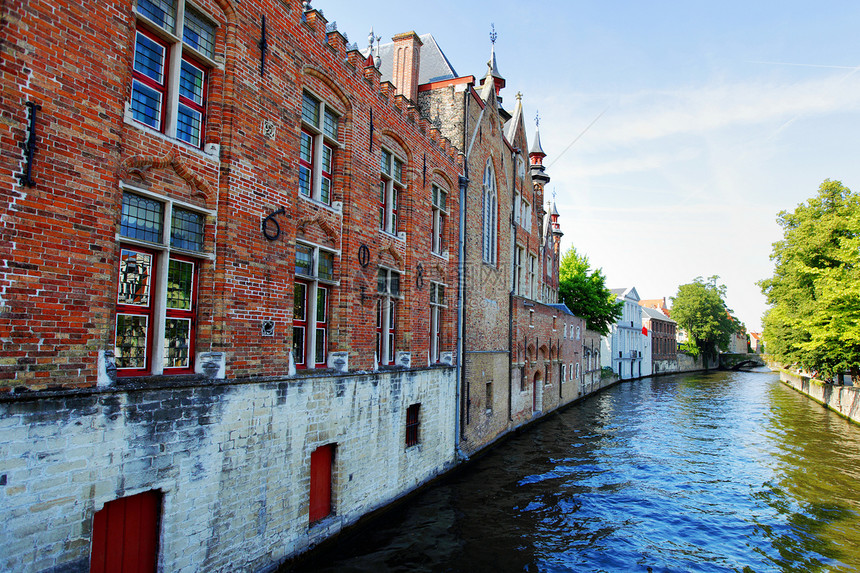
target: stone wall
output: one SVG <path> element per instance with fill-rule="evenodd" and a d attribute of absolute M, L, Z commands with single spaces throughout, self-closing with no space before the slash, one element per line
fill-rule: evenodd
<path fill-rule="evenodd" d="M 0 519 L 4 525 L 0 534 L 0 571 L 87 570 L 89 563 L 93 515 L 109 501 L 154 489 L 162 494 L 158 570 L 171 572 L 257 570 L 269 567 L 311 546 L 373 510 L 393 500 L 451 467 L 454 462 L 455 377 L 453 368 L 430 369 L 335 377 L 328 376 L 239 384 L 164 384 L 159 387 L 55 392 L 53 397 L 0 396 Z M 309 526 L 308 502 L 310 453 L 323 444 L 336 444 L 333 472 L 333 515 Z M 419 445 L 405 448 L 406 407 L 420 402 Z"/>
<path fill-rule="evenodd" d="M 780 378 L 782 382 L 815 400 L 830 409 L 855 422 L 860 424 L 860 388 L 849 386 L 841 386 L 825 383 L 807 376 L 780 369 Z"/>

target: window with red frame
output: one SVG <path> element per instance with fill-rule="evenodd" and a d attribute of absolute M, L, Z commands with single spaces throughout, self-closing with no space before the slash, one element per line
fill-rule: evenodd
<path fill-rule="evenodd" d="M 217 26 L 196 8 L 179 0 L 138 0 L 130 109 L 131 119 L 196 147 L 202 147 L 204 140 L 206 102 L 209 72 L 216 65 L 214 61 Z M 172 57 L 175 50 L 179 50 L 180 57 Z"/>
<path fill-rule="evenodd" d="M 205 215 L 176 205 L 171 201 L 125 192 L 123 197 L 120 233 L 122 237 L 117 282 L 114 356 L 118 374 L 122 376 L 153 374 L 189 373 L 193 371 L 196 330 L 198 279 L 201 259 L 190 255 L 203 252 Z M 170 225 L 164 225 L 169 216 Z"/>
<path fill-rule="evenodd" d="M 440 283 L 430 282 L 430 351 L 431 361 L 435 363 L 440 361 L 442 344 L 443 314 L 443 309 L 447 307 L 445 295 L 445 286 Z"/>
<path fill-rule="evenodd" d="M 431 238 L 431 252 L 442 255 L 445 245 L 444 239 L 445 225 L 445 221 L 447 214 L 447 192 L 436 185 L 432 185 L 431 192 L 432 203 Z"/>
<path fill-rule="evenodd" d="M 384 148 L 381 152 L 380 164 L 381 174 L 379 186 L 379 229 L 396 235 L 399 229 L 398 224 L 398 202 L 400 201 L 404 186 L 403 177 L 403 161 Z"/>
<path fill-rule="evenodd" d="M 299 165 L 299 193 L 325 204 L 332 204 L 333 174 L 335 163 L 335 150 L 338 146 L 339 116 L 326 102 L 304 91 L 303 95 L 301 115 L 302 125 L 300 136 Z"/>
<path fill-rule="evenodd" d="M 407 448 L 419 444 L 419 422 L 420 404 L 414 404 L 407 407 L 406 418 L 405 439 Z"/>
<path fill-rule="evenodd" d="M 294 284 L 293 338 L 292 350 L 296 368 L 321 368 L 327 365 L 329 309 L 329 299 L 331 288 L 335 285 L 334 266 L 334 253 L 306 243 L 296 242 L 296 278 Z"/>
<path fill-rule="evenodd" d="M 378 269 L 377 292 L 379 296 L 377 303 L 377 324 L 376 328 L 377 338 L 377 354 L 380 364 L 387 365 L 394 365 L 396 338 L 396 315 L 397 301 L 401 298 L 400 285 L 400 272 L 381 267 Z"/>

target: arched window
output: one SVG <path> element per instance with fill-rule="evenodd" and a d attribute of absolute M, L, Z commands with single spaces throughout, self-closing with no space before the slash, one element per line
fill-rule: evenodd
<path fill-rule="evenodd" d="M 483 222 L 482 230 L 483 244 L 483 261 L 491 264 L 495 264 L 497 259 L 497 248 L 498 208 L 498 202 L 496 188 L 496 180 L 492 162 L 488 159 L 485 167 L 483 185 L 483 202 L 482 206 Z"/>

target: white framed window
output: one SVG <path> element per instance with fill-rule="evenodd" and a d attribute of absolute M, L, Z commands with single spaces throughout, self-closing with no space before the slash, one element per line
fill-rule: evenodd
<path fill-rule="evenodd" d="M 562 373 L 561 371 L 562 377 L 561 375 L 562 381 L 562 382 L 566 382 L 567 380 L 567 372 L 566 365 L 564 364 L 561 365 L 562 369 Z"/>
<path fill-rule="evenodd" d="M 206 217 L 210 212 L 143 191 L 124 189 L 120 230 L 120 255 L 117 279 L 114 353 L 118 376 L 193 373 L 197 322 L 197 288 L 201 266 L 204 260 L 213 258 L 204 250 Z"/>
<path fill-rule="evenodd" d="M 331 205 L 334 183 L 334 172 L 336 153 L 338 148 L 339 122 L 339 115 L 320 98 L 315 97 L 307 92 L 303 92 L 301 116 L 302 124 L 300 138 L 299 161 L 299 194 L 328 205 Z"/>
<path fill-rule="evenodd" d="M 434 282 L 430 282 L 430 354 L 432 363 L 436 363 L 440 362 L 442 342 L 443 320 L 443 310 L 447 308 L 446 289 L 445 285 Z"/>
<path fill-rule="evenodd" d="M 431 233 L 431 252 L 442 255 L 446 246 L 444 241 L 445 225 L 448 211 L 447 208 L 447 202 L 448 192 L 434 184 L 431 187 L 432 210 Z"/>
<path fill-rule="evenodd" d="M 537 267 L 537 258 L 533 255 L 529 255 L 528 282 L 528 298 L 537 299 L 538 295 L 538 286 L 537 282 L 538 278 Z"/>
<path fill-rule="evenodd" d="M 396 342 L 397 308 L 398 303 L 402 298 L 400 285 L 401 281 L 401 272 L 383 267 L 378 267 L 377 290 L 378 297 L 377 301 L 376 350 L 379 363 L 383 365 L 394 365 Z"/>
<path fill-rule="evenodd" d="M 566 322 L 563 326 L 563 338 L 566 339 L 567 339 L 567 326 Z"/>
<path fill-rule="evenodd" d="M 525 198 L 521 198 L 519 207 L 520 211 L 518 215 L 520 224 L 525 230 L 530 232 L 532 227 L 531 222 L 532 215 L 531 212 L 531 205 Z"/>
<path fill-rule="evenodd" d="M 217 24 L 191 4 L 181 0 L 138 0 L 136 10 L 135 50 L 133 59 L 131 99 L 128 109 L 131 120 L 199 148 L 205 143 L 206 112 L 210 71 L 218 65 L 214 62 Z"/>
<path fill-rule="evenodd" d="M 484 262 L 490 264 L 496 264 L 497 260 L 498 226 L 498 199 L 496 187 L 496 178 L 492 163 L 488 158 L 485 169 L 483 183 L 482 222 L 482 257 Z"/>
<path fill-rule="evenodd" d="M 311 244 L 297 241 L 296 250 L 293 310 L 292 351 L 296 369 L 326 368 L 328 349 L 330 344 L 329 335 L 331 296 L 334 288 L 337 284 L 335 277 L 335 253 Z"/>
<path fill-rule="evenodd" d="M 379 201 L 378 206 L 380 230 L 396 235 L 399 230 L 399 206 L 404 190 L 403 172 L 404 168 L 404 161 L 385 148 L 382 147 L 380 161 L 381 173 L 379 187 Z"/>
<path fill-rule="evenodd" d="M 524 248 L 517 246 L 514 252 L 513 277 L 513 291 L 515 295 L 523 295 L 523 283 L 522 278 L 523 268 Z"/>
<path fill-rule="evenodd" d="M 579 324 L 576 327 L 576 340 L 580 340 L 581 333 Z"/>

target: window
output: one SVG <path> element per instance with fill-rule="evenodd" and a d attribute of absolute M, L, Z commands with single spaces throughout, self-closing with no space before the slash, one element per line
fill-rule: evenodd
<path fill-rule="evenodd" d="M 493 382 L 491 381 L 485 384 L 485 389 L 486 411 L 487 414 L 492 413 L 493 407 Z"/>
<path fill-rule="evenodd" d="M 379 187 L 379 202 L 378 206 L 379 216 L 379 228 L 384 231 L 396 235 L 398 231 L 398 204 L 403 192 L 403 161 L 384 148 L 381 152 L 380 164 L 381 172 Z"/>
<path fill-rule="evenodd" d="M 123 195 L 120 234 L 123 238 L 121 242 L 116 303 L 115 358 L 118 374 L 122 376 L 164 373 L 168 374 L 192 372 L 196 331 L 197 285 L 201 260 L 192 255 L 203 255 L 205 214 L 176 205 L 167 198 L 157 199 L 125 191 Z"/>
<path fill-rule="evenodd" d="M 445 296 L 445 286 L 439 283 L 431 282 L 430 285 L 430 354 L 432 363 L 438 363 L 441 357 L 443 314 L 443 309 L 447 307 Z"/>
<path fill-rule="evenodd" d="M 513 291 L 515 295 L 522 295 L 523 293 L 522 275 L 523 271 L 522 264 L 524 253 L 524 249 L 519 246 L 515 248 L 514 257 L 513 284 Z"/>
<path fill-rule="evenodd" d="M 395 353 L 396 327 L 396 319 L 397 301 L 401 298 L 400 287 L 400 273 L 390 269 L 380 267 L 378 270 L 377 291 L 380 296 L 377 301 L 377 324 L 376 329 L 377 337 L 376 346 L 379 363 L 385 365 L 394 365 Z"/>
<path fill-rule="evenodd" d="M 576 379 L 579 379 L 580 375 L 580 364 L 578 361 L 575 365 L 575 375 Z"/>
<path fill-rule="evenodd" d="M 495 264 L 497 259 L 497 251 L 498 205 L 496 187 L 496 180 L 492 163 L 488 158 L 484 172 L 483 191 L 482 216 L 483 262 L 491 264 Z"/>
<path fill-rule="evenodd" d="M 334 253 L 309 244 L 296 242 L 296 260 L 293 307 L 293 330 L 292 351 L 297 369 L 326 367 L 327 361 L 329 312 L 332 287 L 336 285 L 334 274 Z"/>
<path fill-rule="evenodd" d="M 537 271 L 537 259 L 534 255 L 529 255 L 528 284 L 528 297 L 534 299 L 538 296 Z"/>
<path fill-rule="evenodd" d="M 332 204 L 333 174 L 335 162 L 335 151 L 338 146 L 338 126 L 339 116 L 321 100 L 304 91 L 302 102 L 299 166 L 299 190 L 300 194 L 325 204 Z"/>
<path fill-rule="evenodd" d="M 561 368 L 561 379 L 562 383 L 567 381 L 567 374 L 566 365 L 562 363 Z"/>
<path fill-rule="evenodd" d="M 309 522 L 313 523 L 322 519 L 332 513 L 332 474 L 336 445 L 331 443 L 318 448 L 311 453 L 310 468 L 309 513 Z"/>
<path fill-rule="evenodd" d="M 566 322 L 563 326 L 563 338 L 566 339 L 567 339 L 567 326 Z"/>
<path fill-rule="evenodd" d="M 527 231 L 531 231 L 531 207 L 528 201 L 523 198 L 520 202 L 520 213 L 518 214 L 519 220 L 520 225 Z"/>
<path fill-rule="evenodd" d="M 162 496 L 154 490 L 107 502 L 102 509 L 94 514 L 92 526 L 92 544 L 89 570 L 93 573 L 111 573 L 152 572 L 156 571 L 158 559 L 159 517 Z"/>
<path fill-rule="evenodd" d="M 416 446 L 419 442 L 419 422 L 420 404 L 413 404 L 408 407 L 406 413 L 405 439 L 406 447 Z"/>
<path fill-rule="evenodd" d="M 131 101 L 129 111 L 133 120 L 196 147 L 203 147 L 208 84 L 210 70 L 215 67 L 214 57 L 216 25 L 191 5 L 181 0 L 137 0 L 138 23 L 136 27 L 132 79 Z"/>
<path fill-rule="evenodd" d="M 431 245 L 432 253 L 442 255 L 445 247 L 444 241 L 445 223 L 447 212 L 447 192 L 433 184 L 431 189 L 432 197 Z"/>
<path fill-rule="evenodd" d="M 581 333 L 579 324 L 576 327 L 576 340 L 580 340 Z"/>

